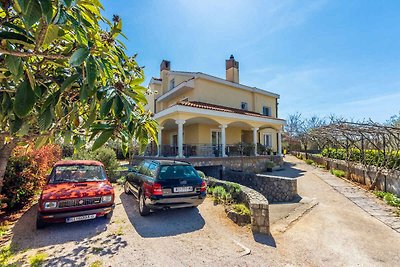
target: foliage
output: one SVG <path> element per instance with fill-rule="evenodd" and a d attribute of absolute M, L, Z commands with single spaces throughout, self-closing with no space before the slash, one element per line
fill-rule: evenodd
<path fill-rule="evenodd" d="M 232 205 L 233 208 L 235 212 L 236 212 L 242 215 L 246 215 L 250 216 L 250 210 L 243 204 L 236 204 Z"/>
<path fill-rule="evenodd" d="M 272 169 L 275 165 L 276 164 L 272 161 L 268 160 L 267 162 L 266 160 L 265 167 L 269 169 L 270 167 Z"/>
<path fill-rule="evenodd" d="M 214 203 L 219 204 L 217 203 L 222 203 L 229 204 L 235 202 L 238 198 L 241 191 L 240 185 L 236 183 L 228 182 L 223 186 L 215 186 L 211 184 L 207 187 L 207 193 L 212 195 L 214 200 Z"/>
<path fill-rule="evenodd" d="M 81 148 L 85 142 L 91 141 L 93 150 L 99 148 L 110 139 L 121 140 L 123 151 L 128 152 L 128 143 L 135 139 L 142 148 L 152 139 L 156 140 L 155 123 L 150 114 L 144 110 L 146 88 L 140 85 L 144 80 L 143 69 L 137 64 L 135 57 L 126 56 L 126 48 L 120 39 L 122 32 L 122 20 L 115 14 L 111 22 L 101 14 L 103 8 L 99 0 L 89 1 L 34 0 L 26 1 L 15 1 L 5 0 L 0 2 L 0 114 L 0 144 L 30 140 L 35 140 L 38 147 L 58 139 L 67 144 L 72 142 L 76 148 Z"/>
<path fill-rule="evenodd" d="M 95 151 L 83 150 L 79 151 L 72 156 L 73 159 L 90 160 L 96 160 L 101 162 L 104 164 L 107 174 L 110 179 L 114 177 L 117 170 L 119 166 L 119 164 L 117 160 L 116 155 L 114 150 L 108 147 L 103 147 Z"/>
<path fill-rule="evenodd" d="M 118 178 L 116 182 L 120 185 L 124 185 L 126 181 L 126 177 L 124 176 L 120 177 L 119 180 Z"/>
<path fill-rule="evenodd" d="M 9 164 L 7 166 L 2 192 L 7 210 L 19 208 L 26 204 L 31 197 L 45 184 L 46 178 L 55 162 L 61 159 L 61 148 L 57 145 L 47 145 L 37 149 L 32 149 L 32 147 L 17 147 L 14 151 L 14 153 L 9 160 Z"/>
<path fill-rule="evenodd" d="M 197 172 L 202 179 L 206 177 L 204 173 L 205 172 L 203 172 L 199 170 L 197 170 Z"/>
<path fill-rule="evenodd" d="M 346 176 L 346 172 L 342 171 L 343 170 L 332 169 L 330 170 L 331 174 L 332 174 L 340 178 L 344 177 Z"/>
<path fill-rule="evenodd" d="M 70 144 L 63 144 L 62 147 L 62 158 L 68 158 L 73 156 L 74 152 L 74 146 Z"/>
<path fill-rule="evenodd" d="M 38 267 L 42 266 L 43 262 L 47 259 L 48 255 L 45 253 L 36 253 L 36 254 L 30 257 L 29 258 L 29 263 L 31 267 Z"/>
<path fill-rule="evenodd" d="M 305 160 L 306 164 L 311 165 L 315 164 L 314 163 L 314 161 L 310 159 L 307 159 Z"/>
<path fill-rule="evenodd" d="M 352 148 L 348 150 L 344 149 L 327 148 L 322 150 L 321 155 L 325 157 L 337 159 L 342 160 L 348 160 L 356 162 L 361 162 L 365 160 L 365 165 L 378 166 L 385 166 L 389 169 L 400 169 L 400 151 L 390 151 L 392 152 L 387 151 L 385 152 L 381 150 L 367 150 L 361 151 L 360 149 Z M 364 154 L 364 159 L 363 158 L 363 152 Z"/>
<path fill-rule="evenodd" d="M 226 196 L 227 193 L 224 187 L 222 186 L 216 186 L 212 191 L 212 193 L 214 200 L 215 203 L 222 203 L 223 199 L 227 197 Z"/>
<path fill-rule="evenodd" d="M 388 205 L 396 207 L 400 207 L 400 197 L 397 196 L 391 193 L 387 192 L 380 191 L 376 191 L 374 192 L 376 196 L 384 200 Z"/>
<path fill-rule="evenodd" d="M 6 246 L 1 247 L 0 252 L 0 266 L 8 266 L 8 261 L 12 258 L 14 253 L 10 245 L 6 245 Z"/>

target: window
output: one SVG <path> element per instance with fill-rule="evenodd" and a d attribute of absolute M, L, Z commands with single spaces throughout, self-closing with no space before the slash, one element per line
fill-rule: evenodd
<path fill-rule="evenodd" d="M 143 174 L 144 175 L 148 175 L 148 168 L 150 164 L 150 163 L 146 161 L 142 163 L 139 167 L 139 173 Z"/>
<path fill-rule="evenodd" d="M 175 80 L 173 79 L 171 79 L 169 85 L 169 90 L 173 89 L 175 86 Z"/>
<path fill-rule="evenodd" d="M 267 116 L 271 116 L 271 108 L 266 106 L 263 106 L 263 115 Z"/>
<path fill-rule="evenodd" d="M 264 134 L 264 141 L 263 139 L 264 143 L 264 146 L 268 147 L 272 147 L 272 135 L 270 134 Z"/>
<path fill-rule="evenodd" d="M 241 102 L 241 109 L 244 110 L 248 110 L 248 106 L 247 102 Z"/>

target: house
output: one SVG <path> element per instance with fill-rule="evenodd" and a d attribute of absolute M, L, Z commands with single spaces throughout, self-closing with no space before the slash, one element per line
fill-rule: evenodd
<path fill-rule="evenodd" d="M 169 61 L 163 60 L 160 66 L 160 78 L 152 78 L 149 85 L 148 104 L 146 108 L 152 111 L 158 124 L 158 147 L 156 152 L 158 156 L 177 157 L 221 157 L 245 155 L 256 155 L 270 153 L 281 155 L 281 133 L 285 120 L 278 118 L 278 94 L 239 83 L 239 64 L 232 55 L 226 62 L 226 78 L 224 79 L 203 73 L 171 70 L 171 65 Z"/>

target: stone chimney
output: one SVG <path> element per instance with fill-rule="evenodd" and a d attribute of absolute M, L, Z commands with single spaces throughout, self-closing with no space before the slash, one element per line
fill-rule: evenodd
<path fill-rule="evenodd" d="M 226 60 L 226 80 L 237 83 L 239 83 L 239 62 L 238 62 L 235 60 L 233 54 L 232 56 L 231 54 L 230 59 Z"/>
<path fill-rule="evenodd" d="M 170 61 L 164 60 L 163 60 L 160 65 L 160 71 L 161 73 L 164 69 L 165 70 L 169 71 L 170 69 Z"/>

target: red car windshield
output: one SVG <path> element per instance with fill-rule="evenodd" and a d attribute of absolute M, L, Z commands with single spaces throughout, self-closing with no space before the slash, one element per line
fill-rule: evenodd
<path fill-rule="evenodd" d="M 67 165 L 63 166 L 61 165 L 54 168 L 49 181 L 50 184 L 58 183 L 77 182 L 103 181 L 106 180 L 106 174 L 102 166 L 88 165 Z"/>

